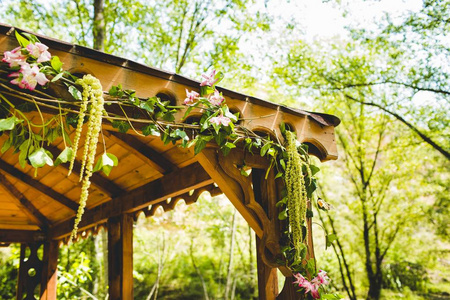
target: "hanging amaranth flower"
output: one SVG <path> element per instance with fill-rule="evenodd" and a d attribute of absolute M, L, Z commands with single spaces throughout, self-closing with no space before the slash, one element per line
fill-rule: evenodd
<path fill-rule="evenodd" d="M 87 127 L 85 146 L 82 161 L 82 165 L 80 173 L 80 180 L 82 183 L 81 193 L 79 206 L 72 233 L 70 239 L 76 237 L 78 226 L 81 220 L 87 200 L 89 194 L 88 190 L 91 184 L 90 179 L 92 175 L 98 140 L 101 129 L 102 117 L 104 106 L 103 90 L 100 81 L 96 78 L 90 75 L 86 75 L 81 79 L 77 80 L 76 84 L 80 84 L 83 88 L 82 98 L 83 96 L 83 103 L 91 102 L 91 108 L 89 112 L 89 119 Z M 83 121 L 81 117 L 81 110 L 80 112 L 78 124 L 82 125 Z"/>

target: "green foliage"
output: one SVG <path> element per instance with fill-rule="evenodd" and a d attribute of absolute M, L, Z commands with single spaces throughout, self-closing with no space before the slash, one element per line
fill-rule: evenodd
<path fill-rule="evenodd" d="M 14 299 L 16 295 L 16 287 L 18 275 L 18 271 L 20 259 L 20 246 L 11 245 L 7 248 L 0 248 L 0 296 L 1 299 Z"/>
<path fill-rule="evenodd" d="M 406 261 L 403 261 L 398 263 L 387 264 L 384 266 L 385 270 L 383 274 L 383 285 L 385 288 L 394 290 L 401 291 L 406 287 L 413 291 L 426 292 L 426 285 L 429 280 L 427 272 L 424 266 L 415 263 L 411 263 Z"/>

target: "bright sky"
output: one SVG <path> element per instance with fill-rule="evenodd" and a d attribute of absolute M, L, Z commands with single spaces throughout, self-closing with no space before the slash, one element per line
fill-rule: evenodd
<path fill-rule="evenodd" d="M 278 0 L 276 1 L 270 1 L 267 5 L 268 11 L 282 17 L 286 20 L 293 19 L 297 20 L 302 26 L 307 37 L 327 37 L 344 34 L 344 26 L 353 25 L 361 25 L 365 27 L 375 27 L 375 20 L 387 13 L 394 17 L 408 10 L 418 11 L 422 5 L 422 0 L 368 0 L 364 1 L 358 0 L 341 0 L 339 5 L 336 1 L 316 0 L 291 0 L 288 4 L 286 0 Z M 344 18 L 343 13 L 348 10 L 350 17 Z"/>

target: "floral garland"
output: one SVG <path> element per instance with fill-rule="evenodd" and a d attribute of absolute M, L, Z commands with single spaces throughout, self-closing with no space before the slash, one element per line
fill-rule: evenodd
<path fill-rule="evenodd" d="M 9 68 L 5 71 L 11 79 L 8 83 L 33 92 L 38 85 L 45 89 L 50 82 L 60 81 L 65 85 L 76 101 L 68 103 L 60 99 L 50 99 L 57 104 L 59 115 L 47 123 L 47 132 L 43 128 L 39 139 L 30 128 L 35 126 L 24 114 L 0 93 L 0 98 L 10 106 L 3 109 L 13 116 L 0 120 L 0 131 L 11 131 L 10 139 L 20 128 L 29 139 L 17 141 L 12 139 L 8 147 L 2 146 L 3 152 L 12 146 L 20 152 L 19 159 L 23 167 L 28 161 L 36 170 L 46 164 L 53 165 L 53 157 L 43 146 L 44 140 L 50 143 L 57 137 L 61 136 L 64 140 L 65 148 L 55 160 L 54 165 L 70 162 L 69 175 L 72 171 L 81 136 L 83 125 L 87 117 L 87 129 L 80 173 L 82 185 L 79 206 L 70 240 L 76 236 L 88 197 L 92 172 L 103 171 L 107 176 L 118 162 L 115 156 L 105 151 L 94 166 L 97 145 L 103 117 L 112 120 L 112 126 L 125 133 L 130 129 L 135 130 L 129 118 L 121 106 L 137 107 L 149 121 L 142 131 L 143 135 L 159 135 L 164 143 L 178 143 L 183 147 L 194 147 L 195 154 L 201 152 L 208 142 L 214 140 L 225 156 L 240 142 L 244 142 L 244 149 L 252 153 L 253 149 L 258 149 L 260 155 L 269 159 L 270 163 L 267 173 L 273 168 L 277 173 L 275 178 L 281 178 L 284 183 L 283 197 L 277 204 L 280 210 L 279 220 L 287 220 L 281 243 L 286 265 L 292 270 L 296 279 L 294 283 L 314 299 L 341 299 L 337 294 L 320 295 L 319 289 L 324 291 L 330 280 L 326 273 L 321 270 L 316 274 L 314 259 L 306 260 L 307 248 L 306 242 L 307 232 L 306 219 L 312 217 L 312 212 L 308 210 L 307 204 L 316 188 L 314 175 L 320 170 L 309 162 L 307 146 L 297 142 L 295 134 L 282 125 L 281 131 L 285 139 L 285 145 L 260 136 L 236 124 L 240 115 L 231 113 L 222 94 L 215 87 L 223 77 L 223 73 L 214 71 L 207 75 L 204 73 L 199 92 L 186 90 L 185 107 L 172 106 L 156 97 L 145 99 L 138 98 L 133 90 L 125 90 L 120 86 L 113 86 L 108 94 L 121 109 L 124 115 L 108 116 L 103 114 L 105 101 L 100 81 L 89 74 L 79 79 L 62 69 L 62 64 L 57 56 L 51 56 L 47 46 L 39 42 L 35 36 L 27 34 L 20 35 L 16 30 L 16 37 L 21 46 L 5 52 L 2 61 L 8 64 Z M 174 123 L 174 112 L 186 108 L 184 118 L 188 117 L 193 108 L 199 108 L 202 112 L 200 119 L 191 124 L 178 125 Z M 33 103 L 38 111 L 40 105 L 56 108 L 29 94 L 21 95 L 20 99 Z M 69 123 L 76 128 L 73 148 L 65 144 L 71 141 L 67 133 Z M 17 96 L 17 91 L 0 84 L 11 91 L 5 94 Z M 312 276 L 318 274 L 310 281 L 300 274 Z M 30 145 L 37 141 L 42 141 L 41 147 Z M 194 132 L 191 136 L 186 132 L 186 127 Z M 243 165 L 241 174 L 248 176 Z M 63 115 L 67 121 L 65 126 L 62 121 Z M 43 118 L 41 127 L 46 127 Z"/>

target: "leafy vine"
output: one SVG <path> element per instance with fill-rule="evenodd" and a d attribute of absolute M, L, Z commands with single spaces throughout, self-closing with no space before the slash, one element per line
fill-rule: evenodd
<path fill-rule="evenodd" d="M 88 74 L 79 79 L 63 69 L 59 58 L 50 54 L 47 47 L 34 36 L 26 33 L 20 34 L 16 31 L 16 37 L 20 46 L 10 51 L 5 52 L 0 69 L 0 133 L 8 132 L 8 138 L 1 149 L 2 153 L 12 147 L 19 153 L 19 163 L 23 168 L 29 162 L 36 170 L 45 165 L 56 165 L 69 162 L 69 176 L 72 171 L 82 136 L 83 126 L 87 127 L 81 161 L 80 180 L 82 184 L 79 205 L 71 238 L 76 236 L 89 194 L 90 178 L 93 172 L 103 171 L 107 176 L 118 162 L 116 157 L 104 149 L 103 155 L 95 162 L 98 142 L 103 120 L 108 120 L 119 131 L 124 133 L 131 129 L 143 136 L 158 135 L 165 144 L 172 143 L 186 148 L 194 146 L 194 154 L 200 153 L 213 140 L 225 156 L 240 142 L 249 153 L 257 152 L 271 161 L 267 173 L 273 169 L 276 173 L 275 178 L 284 181 L 282 199 L 276 204 L 280 211 L 278 218 L 286 221 L 280 242 L 285 259 L 282 263 L 291 269 L 296 279 L 295 283 L 308 295 L 316 299 L 341 299 L 337 297 L 319 293 L 330 281 L 324 270 L 317 273 L 314 259 L 307 260 L 307 219 L 313 216 L 308 204 L 316 188 L 315 174 L 320 170 L 310 162 L 307 146 L 298 142 L 295 134 L 282 124 L 281 131 L 285 142 L 261 136 L 238 124 L 239 114 L 230 111 L 223 96 L 215 87 L 223 78 L 223 73 L 214 71 L 204 76 L 200 86 L 200 93 L 186 90 L 186 98 L 183 106 L 175 106 L 156 97 L 143 99 L 136 96 L 135 91 L 122 89 L 121 85 L 113 86 L 105 95 L 98 79 Z M 44 92 L 51 84 L 56 82 L 65 87 L 74 99 L 67 101 Z M 194 108 L 202 112 L 200 117 L 189 124 L 176 124 L 174 114 L 185 108 L 184 120 L 188 117 Z M 49 145 L 59 137 L 63 138 L 65 148 L 54 161 L 50 151 L 45 148 L 45 141 Z M 28 119 L 26 113 L 33 110 L 39 113 L 42 124 L 37 124 Z M 118 105 L 122 114 L 107 113 L 104 109 L 105 104 Z M 55 110 L 55 115 L 45 120 L 40 107 Z M 76 129 L 73 145 L 69 137 L 70 125 Z M 129 117 L 125 109 L 137 109 L 138 116 Z M 132 123 L 145 123 L 139 133 Z M 10 101 L 8 97 L 23 100 L 17 106 Z M 241 174 L 248 176 L 243 166 Z M 318 275 L 310 281 L 304 277 L 312 278 L 314 274 Z M 5 79 L 1 72 L 13 80 Z"/>

